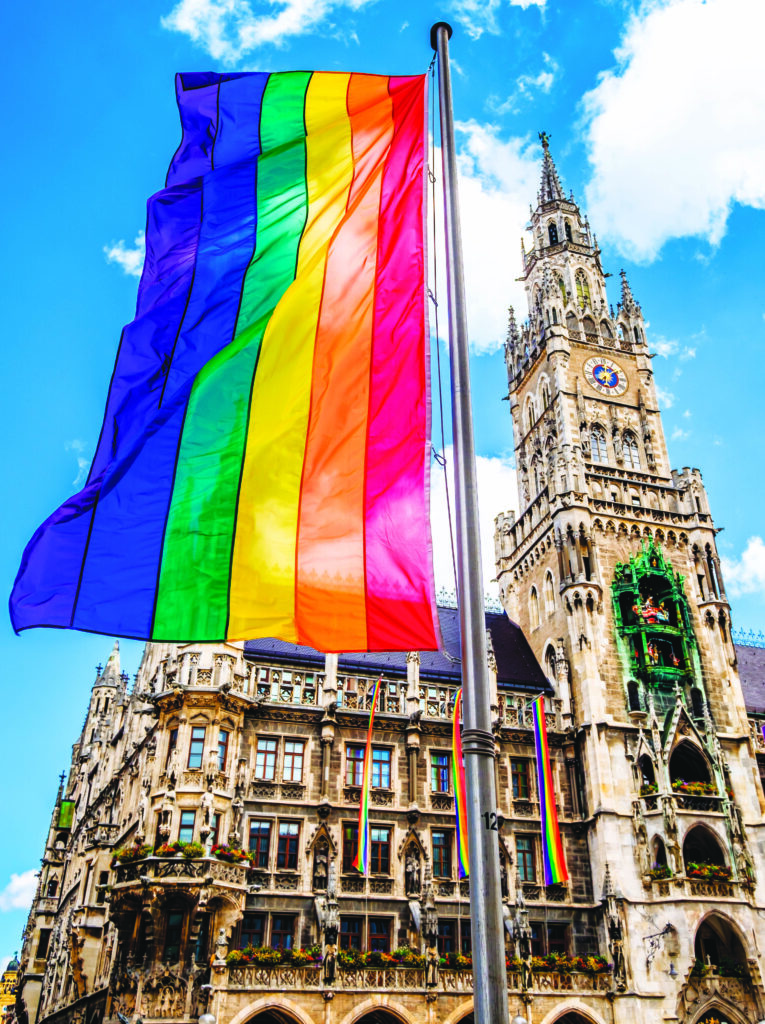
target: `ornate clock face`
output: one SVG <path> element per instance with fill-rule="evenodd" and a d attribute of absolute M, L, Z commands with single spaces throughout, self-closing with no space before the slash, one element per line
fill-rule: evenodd
<path fill-rule="evenodd" d="M 600 357 L 592 357 L 584 365 L 584 375 L 590 386 L 603 395 L 610 396 L 620 396 L 627 390 L 627 378 L 625 373 L 614 361 Z"/>

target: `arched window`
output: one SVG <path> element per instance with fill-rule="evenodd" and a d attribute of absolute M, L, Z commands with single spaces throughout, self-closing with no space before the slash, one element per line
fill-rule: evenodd
<path fill-rule="evenodd" d="M 577 318 L 571 311 L 566 314 L 566 325 L 570 336 L 575 338 L 579 336 L 579 324 Z"/>
<path fill-rule="evenodd" d="M 650 758 L 647 754 L 643 754 L 638 761 L 641 777 L 641 783 L 642 787 L 655 787 L 656 783 L 655 772 L 653 764 Z"/>
<path fill-rule="evenodd" d="M 554 584 L 552 574 L 549 570 L 545 576 L 544 589 L 545 612 L 549 616 L 554 613 L 555 607 Z"/>
<path fill-rule="evenodd" d="M 581 270 L 577 272 L 576 279 L 577 300 L 580 306 L 584 306 L 591 302 L 589 284 L 584 273 Z"/>
<path fill-rule="evenodd" d="M 689 783 L 693 782 L 712 783 L 712 777 L 708 761 L 699 748 L 691 742 L 686 740 L 680 742 L 674 749 L 670 757 L 669 764 L 670 778 L 673 784 L 677 782 Z"/>
<path fill-rule="evenodd" d="M 548 381 L 546 379 L 542 381 L 541 390 L 541 398 L 542 408 L 547 408 L 550 402 L 550 390 Z"/>
<path fill-rule="evenodd" d="M 570 222 L 567 219 L 564 223 L 565 236 L 568 241 L 572 241 L 572 231 Z"/>
<path fill-rule="evenodd" d="M 643 710 L 641 705 L 639 687 L 636 681 L 632 680 L 628 684 L 628 694 L 629 710 L 632 711 L 639 712 Z"/>
<path fill-rule="evenodd" d="M 557 324 L 558 322 L 558 317 L 557 310 L 554 306 L 552 309 L 552 314 L 553 324 Z"/>
<path fill-rule="evenodd" d="M 656 836 L 653 841 L 653 847 L 652 868 L 655 872 L 663 868 L 667 869 L 667 858 L 665 845 L 661 837 Z"/>
<path fill-rule="evenodd" d="M 527 429 L 530 430 L 533 426 L 536 420 L 536 413 L 534 404 L 533 399 L 529 398 L 527 406 Z"/>
<path fill-rule="evenodd" d="M 561 293 L 563 303 L 565 304 L 567 301 L 567 290 L 563 279 L 561 276 L 557 276 L 556 279 L 557 284 Z"/>
<path fill-rule="evenodd" d="M 46 893 L 46 897 L 54 897 L 57 895 L 58 885 L 58 879 L 54 876 L 48 881 Z"/>
<path fill-rule="evenodd" d="M 592 340 L 597 341 L 596 332 L 596 327 L 594 321 L 589 316 L 583 317 L 583 327 L 585 334 L 588 338 L 588 340 Z"/>
<path fill-rule="evenodd" d="M 540 623 L 539 614 L 539 604 L 537 591 L 535 587 L 532 586 L 529 597 L 529 610 L 531 629 L 537 629 Z"/>
<path fill-rule="evenodd" d="M 702 825 L 698 825 L 691 828 L 687 834 L 683 846 L 683 858 L 687 874 L 698 877 L 697 870 L 706 866 L 725 867 L 725 857 L 718 837 L 709 829 Z M 706 877 L 702 873 L 701 877 Z"/>
<path fill-rule="evenodd" d="M 640 469 L 640 459 L 637 439 L 633 433 L 628 431 L 624 433 L 623 442 L 624 463 L 627 468 Z"/>
<path fill-rule="evenodd" d="M 600 325 L 600 334 L 604 341 L 609 345 L 613 345 L 613 333 L 607 321 L 603 320 Z"/>
<path fill-rule="evenodd" d="M 606 437 L 604 430 L 599 427 L 595 427 L 591 432 L 590 436 L 591 458 L 593 462 L 605 463 L 608 459 Z"/>
<path fill-rule="evenodd" d="M 556 224 L 554 222 L 550 222 L 548 226 L 548 233 L 550 245 L 554 245 L 558 243 L 558 232 Z"/>
<path fill-rule="evenodd" d="M 556 682 L 557 678 L 556 669 L 556 658 L 554 648 L 549 644 L 545 653 L 545 673 L 551 685 L 556 689 Z"/>
<path fill-rule="evenodd" d="M 639 329 L 636 325 L 633 327 L 633 331 L 635 342 L 638 346 L 641 342 L 641 338 Z"/>

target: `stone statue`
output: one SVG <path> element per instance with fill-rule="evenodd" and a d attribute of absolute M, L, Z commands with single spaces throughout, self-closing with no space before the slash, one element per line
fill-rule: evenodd
<path fill-rule="evenodd" d="M 244 802 L 238 795 L 232 802 L 232 809 L 233 815 L 230 836 L 234 837 L 231 841 L 239 844 L 244 807 Z"/>
<path fill-rule="evenodd" d="M 410 845 L 407 850 L 405 860 L 405 883 L 407 895 L 418 894 L 421 890 L 421 876 L 419 855 L 415 845 Z"/>
<path fill-rule="evenodd" d="M 138 803 L 138 815 L 137 836 L 144 837 L 146 833 L 146 826 L 149 810 L 149 801 L 147 792 L 145 787 L 142 787 Z"/>
<path fill-rule="evenodd" d="M 210 784 L 202 796 L 200 802 L 202 825 L 210 829 L 212 823 L 214 800 L 212 789 L 212 784 Z"/>
<path fill-rule="evenodd" d="M 436 946 L 429 946 L 426 953 L 426 986 L 429 988 L 434 988 L 438 986 L 439 970 L 439 955 Z"/>
<path fill-rule="evenodd" d="M 334 984 L 336 972 L 336 947 L 334 943 L 325 947 L 323 968 L 324 972 L 324 980 L 325 984 L 330 985 Z"/>
<path fill-rule="evenodd" d="M 504 857 L 500 857 L 500 876 L 501 894 L 503 898 L 507 898 L 509 894 L 508 879 L 508 875 L 506 861 Z"/>
<path fill-rule="evenodd" d="M 316 845 L 314 852 L 313 881 L 313 886 L 314 890 L 323 890 L 327 888 L 328 878 L 328 847 L 325 841 Z"/>
<path fill-rule="evenodd" d="M 228 950 L 228 941 L 225 928 L 221 927 L 218 932 L 218 936 L 215 943 L 216 959 L 219 962 L 225 960 Z"/>

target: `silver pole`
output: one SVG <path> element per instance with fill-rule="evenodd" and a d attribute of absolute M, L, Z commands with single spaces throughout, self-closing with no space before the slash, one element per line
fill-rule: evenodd
<path fill-rule="evenodd" d="M 497 806 L 495 787 L 495 745 L 492 731 L 478 513 L 477 484 L 470 392 L 468 343 L 457 186 L 457 175 L 448 45 L 453 29 L 441 21 L 431 28 L 431 43 L 438 57 L 440 118 L 443 171 L 453 430 L 455 461 L 457 579 L 461 636 L 464 724 L 462 737 L 466 777 L 474 986 L 474 1018 L 480 1024 L 501 1024 L 509 1019 L 499 861 Z"/>

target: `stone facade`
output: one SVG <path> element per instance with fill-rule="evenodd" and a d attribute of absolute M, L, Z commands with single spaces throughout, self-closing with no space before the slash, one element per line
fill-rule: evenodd
<path fill-rule="evenodd" d="M 506 354 L 522 511 L 497 517 L 496 556 L 501 599 L 509 614 L 487 613 L 510 1008 L 535 1024 L 727 1020 L 753 1024 L 765 1015 L 762 978 L 765 774 L 764 711 L 746 710 L 709 506 L 698 470 L 670 471 L 641 313 L 624 276 L 617 311 L 608 306 L 597 244 L 573 199 L 565 197 L 545 139 L 542 184 L 532 222 L 534 249 L 523 256 L 531 317 L 520 329 L 511 310 Z M 458 879 L 451 774 L 451 716 L 460 677 L 457 613 L 442 607 L 443 652 L 330 656 L 276 640 L 220 645 L 148 645 L 132 688 L 120 667 L 118 645 L 97 675 L 67 780 L 59 787 L 23 947 L 16 1011 L 20 1024 L 116 1024 L 121 1020 L 187 1024 L 211 1013 L 219 1024 L 456 1024 L 473 1020 L 469 914 L 472 881 Z M 544 885 L 530 697 L 543 693 L 555 792 L 569 882 Z M 370 872 L 364 877 L 352 867 L 371 686 L 383 675 L 373 740 Z M 753 691 L 765 693 L 765 651 L 746 650 Z"/>

